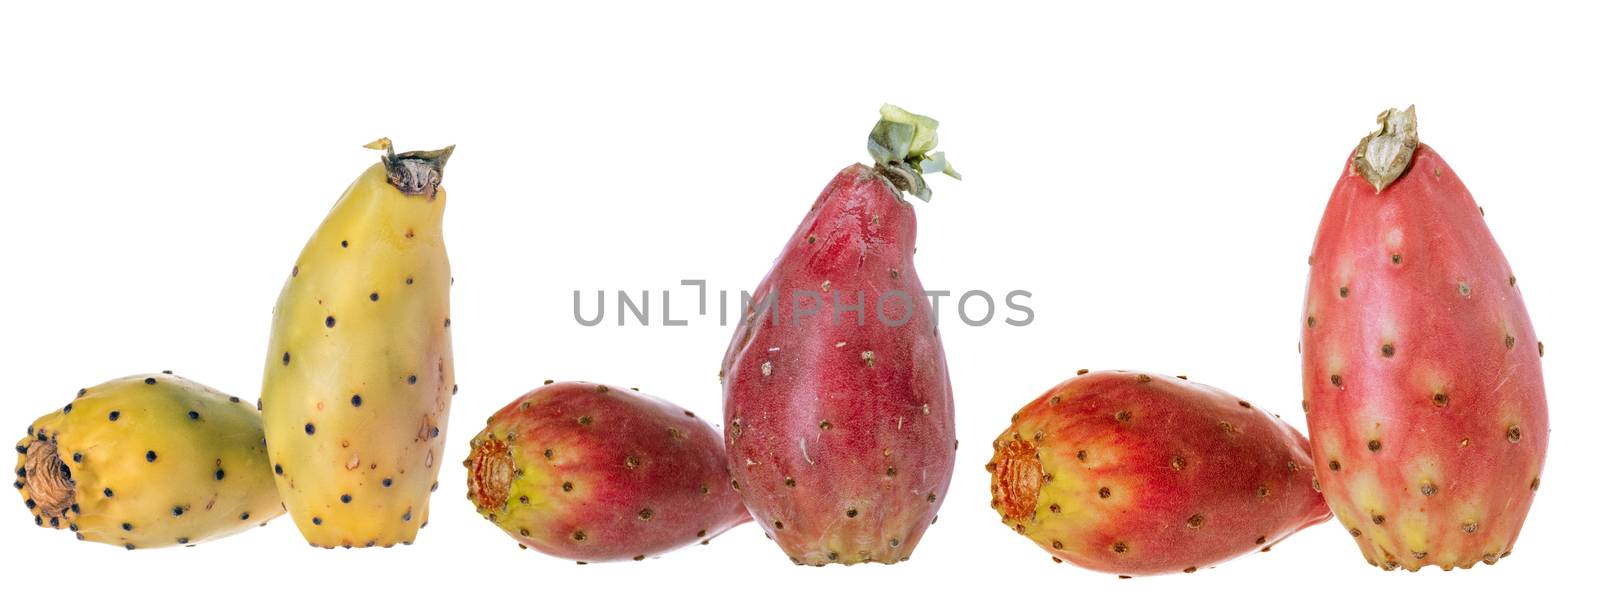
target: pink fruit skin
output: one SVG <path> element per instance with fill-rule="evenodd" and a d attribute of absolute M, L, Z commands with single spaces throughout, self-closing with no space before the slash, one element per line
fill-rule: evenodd
<path fill-rule="evenodd" d="M 1369 563 L 1385 568 L 1468 567 L 1479 561 L 1491 564 L 1510 553 L 1539 483 L 1549 432 L 1538 342 L 1509 265 L 1488 230 L 1481 210 L 1455 173 L 1433 149 L 1419 143 L 1408 171 L 1380 192 L 1348 166 L 1330 197 L 1316 238 L 1302 325 L 1304 399 L 1320 484 L 1335 515 L 1355 539 Z"/>
<path fill-rule="evenodd" d="M 995 443 L 995 454 L 987 468 L 992 475 L 992 504 L 1004 523 L 1058 558 L 1095 570 L 1130 576 L 1195 571 L 1256 550 L 1263 551 L 1297 531 L 1330 519 L 1328 508 L 1314 488 L 1307 440 L 1282 420 L 1222 390 L 1186 380 L 1150 373 L 1100 370 L 1062 382 L 1022 408 Z"/>
<path fill-rule="evenodd" d="M 516 399 L 490 418 L 487 428 L 472 440 L 472 453 L 466 461 L 470 498 L 482 514 L 523 545 L 550 555 L 586 562 L 642 559 L 711 538 L 750 519 L 726 477 L 727 462 L 718 432 L 701 419 L 667 401 L 627 389 L 581 382 L 547 384 Z"/>
<path fill-rule="evenodd" d="M 896 562 L 906 559 L 933 520 L 951 478 L 956 444 L 951 390 L 942 346 L 912 261 L 916 231 L 914 209 L 875 168 L 856 164 L 841 171 L 821 194 L 754 295 L 757 301 L 736 332 L 723 362 L 726 443 L 732 464 L 731 475 L 752 515 L 796 564 Z M 824 297 L 819 313 L 795 323 L 795 291 L 813 291 Z M 905 324 L 893 327 L 875 317 L 878 298 L 891 290 L 909 293 L 909 297 L 884 297 L 884 317 Z M 834 309 L 835 294 L 841 306 L 854 305 L 863 291 L 865 320 L 858 326 L 855 313 Z M 776 302 L 762 314 L 764 293 L 775 293 Z M 819 309 L 814 300 L 800 300 L 803 309 Z"/>

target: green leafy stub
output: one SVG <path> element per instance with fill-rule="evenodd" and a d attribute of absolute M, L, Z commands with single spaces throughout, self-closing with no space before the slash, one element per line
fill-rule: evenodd
<path fill-rule="evenodd" d="M 938 143 L 937 132 L 938 122 L 932 118 L 912 113 L 891 104 L 884 104 L 880 109 L 881 118 L 869 135 L 868 146 L 870 154 L 889 179 L 899 188 L 925 201 L 930 199 L 932 193 L 921 176 L 930 173 L 942 173 L 959 180 L 961 176 L 945 158 L 943 152 L 933 152 Z"/>

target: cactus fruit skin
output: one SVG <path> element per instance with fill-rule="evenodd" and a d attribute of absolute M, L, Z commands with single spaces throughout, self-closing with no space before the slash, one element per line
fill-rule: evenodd
<path fill-rule="evenodd" d="M 1301 327 L 1304 398 L 1318 478 L 1332 510 L 1373 566 L 1414 570 L 1432 564 L 1444 569 L 1494 563 L 1510 553 L 1539 485 L 1549 431 L 1540 359 L 1543 347 L 1536 338 L 1513 272 L 1489 231 L 1479 207 L 1455 173 L 1433 149 L 1416 141 L 1414 112 L 1388 111 L 1379 117 L 1385 127 L 1357 148 L 1331 195 L 1316 236 Z M 1372 158 L 1388 171 L 1372 170 Z"/>
<path fill-rule="evenodd" d="M 669 402 L 632 390 L 585 382 L 562 382 L 545 385 L 518 398 L 489 418 L 488 426 L 472 440 L 472 450 L 467 460 L 469 498 L 481 514 L 523 545 L 543 553 L 587 563 L 651 557 L 696 542 L 703 542 L 751 519 L 727 479 L 727 460 L 719 432 L 692 413 Z"/>
<path fill-rule="evenodd" d="M 169 374 L 127 376 L 82 390 L 69 405 L 36 420 L 19 444 L 16 486 L 40 526 L 73 530 L 79 539 L 133 549 L 197 544 L 262 525 L 282 513 L 265 450 L 261 417 L 252 407 L 206 386 Z"/>
<path fill-rule="evenodd" d="M 1122 371 L 1084 373 L 1058 384 L 1022 408 L 994 443 L 995 453 L 986 468 L 991 474 L 992 504 L 1006 524 L 1056 557 L 1093 570 L 1131 576 L 1195 571 L 1259 549 L 1263 551 L 1297 531 L 1330 519 L 1328 508 L 1314 488 L 1308 441 L 1284 421 L 1220 389 L 1160 374 Z"/>
<path fill-rule="evenodd" d="M 328 548 L 408 545 L 428 519 L 429 493 L 436 488 L 450 403 L 455 389 L 450 333 L 449 290 L 452 280 L 441 228 L 447 194 L 437 185 L 451 149 L 394 155 L 391 147 L 383 161 L 366 170 L 346 191 L 305 246 L 277 300 L 265 368 L 262 401 L 266 435 L 280 493 L 300 532 L 311 545 Z M 387 139 L 368 147 L 388 148 Z"/>
<path fill-rule="evenodd" d="M 952 394 L 943 350 L 930 307 L 912 261 L 917 227 L 912 206 L 900 196 L 907 175 L 881 163 L 877 166 L 853 165 L 841 171 L 816 200 L 757 289 L 723 359 L 724 429 L 734 483 L 755 519 L 797 565 L 894 563 L 908 558 L 937 513 L 952 476 L 956 443 Z M 894 327 L 874 316 L 881 302 L 885 318 L 906 323 Z M 805 302 L 800 290 L 818 293 L 822 302 Z M 862 302 L 864 320 L 844 308 Z M 795 306 L 819 312 L 802 319 Z M 882 295 L 892 290 L 908 294 L 903 298 Z"/>

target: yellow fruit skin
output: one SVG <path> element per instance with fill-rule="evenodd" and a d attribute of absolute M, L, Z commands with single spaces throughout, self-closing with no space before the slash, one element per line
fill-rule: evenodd
<path fill-rule="evenodd" d="M 70 406 L 39 418 L 18 446 L 19 491 L 43 526 L 77 530 L 80 539 L 134 549 L 192 544 L 229 535 L 263 524 L 282 513 L 263 442 L 261 417 L 250 406 L 206 386 L 169 374 L 148 374 L 117 379 L 83 390 Z M 52 447 L 56 455 L 43 461 L 24 453 Z M 45 481 L 61 465 L 71 472 Z"/>
<path fill-rule="evenodd" d="M 408 545 L 427 520 L 429 496 L 436 484 L 454 381 L 448 298 L 451 276 L 441 229 L 446 195 L 441 187 L 433 195 L 404 193 L 389 182 L 384 162 L 369 168 L 349 187 L 305 246 L 276 304 L 261 398 L 269 450 L 282 500 L 306 541 L 321 548 Z"/>

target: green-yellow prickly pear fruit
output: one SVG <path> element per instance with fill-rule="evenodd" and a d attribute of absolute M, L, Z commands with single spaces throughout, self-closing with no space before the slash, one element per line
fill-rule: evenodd
<path fill-rule="evenodd" d="M 387 151 L 382 161 L 365 171 L 345 192 L 304 248 L 276 303 L 262 395 L 266 434 L 279 492 L 302 535 L 315 547 L 408 545 L 427 520 L 430 491 L 436 488 L 449 406 L 454 390 L 448 291 L 452 281 L 441 229 L 446 196 L 439 183 L 452 149 L 395 154 L 386 138 L 367 146 Z"/>
<path fill-rule="evenodd" d="M 262 525 L 282 512 L 265 449 L 261 416 L 246 404 L 206 386 L 169 374 L 128 376 L 82 390 L 70 404 L 37 420 L 18 444 L 17 488 L 40 526 L 73 530 L 79 539 L 122 546 L 128 549 L 194 544 Z"/>

